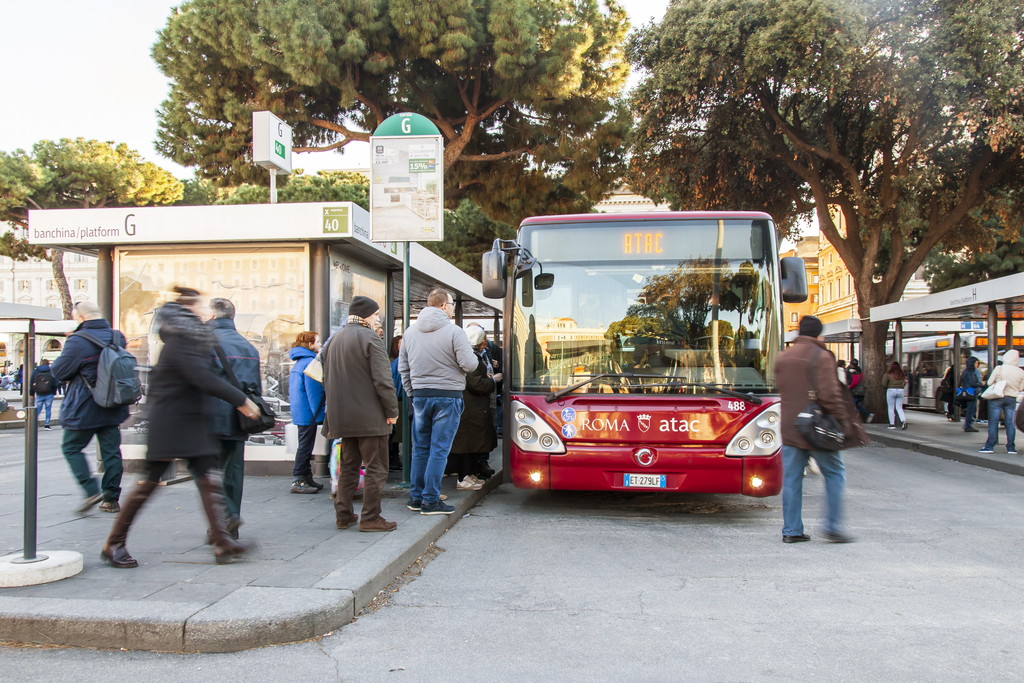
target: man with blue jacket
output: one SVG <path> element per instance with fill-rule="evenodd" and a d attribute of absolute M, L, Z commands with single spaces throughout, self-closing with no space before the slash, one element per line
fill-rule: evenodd
<path fill-rule="evenodd" d="M 52 365 L 52 374 L 58 382 L 70 382 L 59 414 L 63 429 L 62 452 L 73 474 L 85 492 L 85 500 L 77 510 L 84 513 L 99 502 L 101 511 L 115 513 L 120 511 L 119 502 L 123 466 L 120 448 L 121 438 L 119 426 L 129 415 L 129 406 L 102 407 L 95 401 L 88 385 L 95 386 L 97 379 L 97 367 L 102 348 L 74 332 L 68 339 L 61 354 Z M 126 338 L 106 321 L 95 303 L 84 301 L 74 305 L 72 316 L 79 324 L 75 331 L 85 331 L 105 343 L 113 343 L 122 348 L 126 347 Z M 94 436 L 97 440 L 104 471 L 100 485 L 90 471 L 83 451 Z"/>
<path fill-rule="evenodd" d="M 226 512 L 226 529 L 234 538 L 238 539 L 238 529 L 241 524 L 240 511 L 244 482 L 244 450 L 248 435 L 239 430 L 238 411 L 234 406 L 222 400 L 213 399 L 214 432 L 220 439 L 219 469 L 222 473 Z M 260 357 L 256 348 L 237 331 L 234 320 L 236 311 L 234 304 L 226 298 L 215 298 L 208 302 L 212 317 L 208 325 L 212 330 L 217 343 L 241 388 L 245 392 L 257 395 L 262 394 L 260 363 Z M 228 379 L 220 360 L 215 358 L 215 372 L 223 378 Z"/>

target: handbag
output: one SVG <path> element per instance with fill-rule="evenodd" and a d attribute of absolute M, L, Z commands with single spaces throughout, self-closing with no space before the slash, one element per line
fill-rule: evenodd
<path fill-rule="evenodd" d="M 989 385 L 981 395 L 981 397 L 987 400 L 993 400 L 1001 398 L 1004 396 L 1004 392 L 1007 382 L 1004 380 L 1000 380 L 991 385 Z"/>
<path fill-rule="evenodd" d="M 846 438 L 845 432 L 839 421 L 835 417 L 824 412 L 817 400 L 817 388 L 813 373 L 809 369 L 808 378 L 812 388 L 808 393 L 809 402 L 803 410 L 796 415 L 795 426 L 801 435 L 814 450 L 829 451 L 840 451 Z"/>
<path fill-rule="evenodd" d="M 974 387 L 958 387 L 954 401 L 954 403 L 960 407 L 966 407 L 968 404 L 976 399 Z"/>
<path fill-rule="evenodd" d="M 254 401 L 261 414 L 256 418 L 250 418 L 240 413 L 237 414 L 239 431 L 246 434 L 254 434 L 266 431 L 274 427 L 276 423 L 276 414 L 263 397 L 240 384 L 225 356 L 219 345 L 214 347 L 215 352 L 231 384 L 243 392 L 249 400 Z"/>
<path fill-rule="evenodd" d="M 319 356 L 315 356 L 304 369 L 303 372 L 306 376 L 315 381 L 322 384 L 323 382 L 323 367 L 321 362 Z"/>

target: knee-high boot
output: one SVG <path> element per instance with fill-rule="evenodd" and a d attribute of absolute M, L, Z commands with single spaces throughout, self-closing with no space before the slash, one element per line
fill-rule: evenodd
<path fill-rule="evenodd" d="M 101 558 L 115 568 L 134 568 L 138 566 L 138 561 L 130 555 L 125 545 L 128 532 L 135 516 L 157 487 L 157 482 L 145 480 L 138 483 L 126 499 L 121 501 L 121 509 L 115 520 L 110 533 L 101 551 Z"/>
<path fill-rule="evenodd" d="M 195 479 L 209 524 L 209 535 L 214 548 L 216 563 L 221 564 L 227 564 L 233 557 L 240 556 L 252 548 L 250 544 L 232 539 L 226 528 L 223 492 L 218 479 L 209 474 Z"/>

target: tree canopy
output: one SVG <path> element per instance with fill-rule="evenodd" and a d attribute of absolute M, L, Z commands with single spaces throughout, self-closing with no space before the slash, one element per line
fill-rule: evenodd
<path fill-rule="evenodd" d="M 1016 190 L 1024 180 L 1024 63 L 1024 16 L 1018 3 L 990 0 L 967 3 L 950 0 L 675 0 L 660 24 L 645 27 L 630 43 L 631 59 L 648 73 L 634 97 L 640 121 L 635 133 L 629 180 L 634 189 L 684 208 L 765 209 L 786 229 L 813 210 L 823 234 L 834 245 L 853 277 L 861 319 L 867 318 L 871 307 L 897 300 L 929 252 L 940 245 L 949 250 L 980 247 L 994 241 L 985 221 L 1019 215 L 1024 197 Z M 865 322 L 865 359 L 871 367 L 880 364 L 884 331 Z M 839 206 L 843 221 L 833 220 L 828 207 Z"/>
<path fill-rule="evenodd" d="M 90 208 L 168 204 L 182 198 L 183 186 L 172 174 L 152 163 L 142 160 L 137 152 L 126 145 L 80 138 L 55 141 L 46 140 L 36 143 L 30 151 L 0 152 L 0 219 L 21 228 L 27 227 L 29 209 Z M 0 254 L 19 260 L 31 258 L 47 258 L 47 250 L 30 244 L 22 237 L 8 232 L 0 241 Z M 49 255 L 61 295 L 65 316 L 70 314 L 71 301 L 63 271 L 61 249 L 51 249 Z"/>
<path fill-rule="evenodd" d="M 300 172 L 282 177 L 278 189 L 278 203 L 350 201 L 368 210 L 369 180 L 360 173 L 341 171 L 322 171 L 311 176 Z M 182 205 L 237 204 L 250 204 L 269 203 L 269 188 L 261 185 L 244 184 L 237 186 L 219 188 L 204 180 L 190 180 L 185 182 L 184 197 L 176 203 Z"/>
<path fill-rule="evenodd" d="M 430 118 L 445 137 L 446 197 L 452 207 L 468 196 L 495 218 L 512 221 L 547 208 L 578 210 L 590 206 L 621 173 L 622 151 L 629 115 L 612 101 L 622 88 L 629 67 L 623 51 L 628 19 L 616 0 L 504 0 L 500 3 L 469 0 L 425 4 L 411 0 L 356 0 L 312 4 L 301 0 L 189 0 L 174 10 L 153 49 L 154 59 L 172 82 L 169 97 L 161 106 L 157 148 L 169 157 L 219 184 L 262 183 L 264 172 L 251 164 L 251 112 L 269 110 L 293 126 L 295 151 L 338 150 L 353 141 L 367 141 L 371 132 L 390 114 L 415 111 Z"/>

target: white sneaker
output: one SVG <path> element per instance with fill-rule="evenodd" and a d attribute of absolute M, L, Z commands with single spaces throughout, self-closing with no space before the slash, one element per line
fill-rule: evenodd
<path fill-rule="evenodd" d="M 482 484 L 475 479 L 472 475 L 467 475 L 465 478 L 457 482 L 456 486 L 457 490 L 479 490 L 482 488 Z"/>

